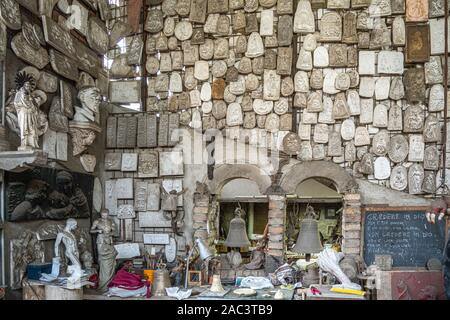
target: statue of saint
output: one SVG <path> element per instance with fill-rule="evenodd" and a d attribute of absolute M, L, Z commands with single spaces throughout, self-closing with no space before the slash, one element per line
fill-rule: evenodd
<path fill-rule="evenodd" d="M 49 219 L 62 219 L 68 217 L 89 217 L 90 211 L 87 199 L 83 192 L 80 188 L 74 186 L 73 181 L 73 177 L 68 171 L 61 171 L 56 175 L 57 190 L 53 191 L 49 196 L 49 200 L 51 208 L 46 214 Z"/>
<path fill-rule="evenodd" d="M 169 192 L 166 191 L 164 187 L 161 186 L 161 199 L 162 201 L 161 208 L 163 211 L 164 216 L 167 220 L 171 220 L 174 233 L 180 236 L 182 235 L 178 228 L 177 224 L 178 220 L 182 220 L 183 216 L 180 219 L 177 208 L 178 201 L 178 197 L 186 192 L 186 189 L 181 190 L 183 191 L 177 192 L 176 190 L 172 190 Z"/>
<path fill-rule="evenodd" d="M 30 75 L 24 72 L 20 72 L 16 77 L 16 83 L 17 91 L 14 97 L 14 105 L 17 116 L 17 121 L 20 132 L 21 144 L 18 150 L 21 151 L 27 151 L 39 148 L 38 139 L 38 119 L 39 115 L 38 102 L 33 98 L 32 93 L 36 86 L 35 79 Z"/>
<path fill-rule="evenodd" d="M 113 244 L 113 235 L 115 228 L 115 224 L 113 219 L 109 218 L 109 210 L 104 208 L 101 212 L 101 218 L 94 221 L 91 228 L 91 233 L 97 233 L 97 240 L 96 240 L 98 256 L 98 263 L 100 268 L 99 273 L 99 290 L 105 291 L 108 285 L 115 273 L 115 266 L 116 262 L 115 259 L 118 253 Z"/>
<path fill-rule="evenodd" d="M 54 246 L 55 256 L 56 258 L 60 258 L 60 252 L 59 248 L 62 241 L 65 247 L 65 255 L 69 260 L 74 268 L 81 270 L 81 265 L 79 257 L 78 243 L 75 235 L 73 232 L 77 227 L 77 221 L 71 218 L 67 220 L 66 225 L 63 231 L 62 231 L 57 234 L 56 241 Z"/>

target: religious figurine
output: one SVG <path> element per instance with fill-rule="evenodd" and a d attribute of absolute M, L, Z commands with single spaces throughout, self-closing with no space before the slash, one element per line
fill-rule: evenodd
<path fill-rule="evenodd" d="M 172 190 L 168 193 L 162 185 L 161 188 L 161 199 L 162 201 L 161 208 L 164 212 L 164 216 L 167 220 L 171 220 L 172 224 L 172 228 L 175 234 L 181 236 L 182 234 L 178 229 L 177 222 L 178 224 L 178 220 L 181 220 L 177 209 L 178 205 L 178 197 L 186 192 L 186 189 L 181 190 L 183 191 L 177 192 L 176 190 Z"/>
<path fill-rule="evenodd" d="M 115 224 L 113 219 L 109 218 L 109 210 L 104 208 L 101 212 L 101 218 L 94 221 L 91 228 L 91 233 L 97 233 L 97 241 L 98 263 L 100 268 L 99 275 L 99 290 L 105 291 L 115 272 L 116 257 L 118 253 L 113 244 L 113 235 L 115 228 Z"/>
<path fill-rule="evenodd" d="M 79 273 L 81 277 L 81 265 L 80 260 L 77 240 L 75 235 L 73 232 L 77 227 L 77 220 L 70 218 L 66 222 L 65 228 L 60 232 L 57 235 L 54 247 L 55 258 L 60 258 L 60 247 L 61 241 L 64 245 L 65 249 L 64 254 L 67 259 L 71 262 L 67 272 L 71 274 Z"/>
<path fill-rule="evenodd" d="M 21 151 L 29 151 L 39 148 L 38 137 L 45 133 L 48 127 L 47 117 L 39 108 L 42 104 L 46 102 L 47 98 L 46 94 L 39 90 L 35 91 L 36 85 L 36 80 L 30 75 L 25 72 L 20 72 L 16 77 L 16 84 L 17 92 L 12 92 L 14 95 L 13 103 L 14 109 L 7 107 L 7 121 L 10 126 L 16 132 L 18 131 L 21 140 L 21 144 L 18 150 Z M 13 114 L 15 110 L 16 115 Z"/>
<path fill-rule="evenodd" d="M 49 196 L 49 200 L 51 209 L 46 213 L 46 216 L 51 219 L 61 219 L 69 217 L 89 217 L 90 211 L 88 201 L 82 190 L 79 188 L 74 186 L 73 177 L 68 171 L 60 171 L 56 177 L 57 190 L 53 191 Z"/>

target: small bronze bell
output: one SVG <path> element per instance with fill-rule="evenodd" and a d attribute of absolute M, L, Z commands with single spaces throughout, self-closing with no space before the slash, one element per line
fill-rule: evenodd
<path fill-rule="evenodd" d="M 318 228 L 318 223 L 315 217 L 314 209 L 310 206 L 308 206 L 306 216 L 301 222 L 300 230 L 297 241 L 293 249 L 294 252 L 308 254 L 321 252 L 323 249 L 320 239 Z"/>
<path fill-rule="evenodd" d="M 244 220 L 240 217 L 242 209 L 236 207 L 235 213 L 236 217 L 231 220 L 230 223 L 229 230 L 225 244 L 228 247 L 235 248 L 239 248 L 248 247 L 251 245 L 247 235 L 246 224 Z"/>
<path fill-rule="evenodd" d="M 162 296 L 166 296 L 167 294 L 165 289 L 170 287 L 171 286 L 169 274 L 168 270 L 164 269 L 159 269 L 161 270 L 156 270 L 154 274 L 154 279 L 152 285 L 152 295 L 158 297 Z"/>

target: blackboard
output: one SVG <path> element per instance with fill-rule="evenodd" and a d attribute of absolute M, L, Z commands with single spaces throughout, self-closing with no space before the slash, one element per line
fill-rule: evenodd
<path fill-rule="evenodd" d="M 438 221 L 436 218 L 436 224 L 429 223 L 426 219 L 425 211 L 383 211 L 368 211 L 365 213 L 364 226 L 364 259 L 367 265 L 373 264 L 375 260 L 375 255 L 384 254 L 388 254 L 392 255 L 393 261 L 393 267 L 425 267 L 427 261 L 431 258 L 436 258 L 441 259 L 443 250 L 445 243 L 445 220 Z"/>

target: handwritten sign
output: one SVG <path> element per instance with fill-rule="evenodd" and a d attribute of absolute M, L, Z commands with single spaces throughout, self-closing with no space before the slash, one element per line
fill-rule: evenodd
<path fill-rule="evenodd" d="M 441 258 L 445 242 L 445 222 L 436 220 L 436 224 L 428 223 L 424 211 L 373 211 L 366 212 L 364 226 L 364 259 L 367 265 L 374 263 L 375 255 L 384 254 L 390 254 L 393 258 L 393 267 L 425 267 L 427 261 L 431 258 Z"/>

